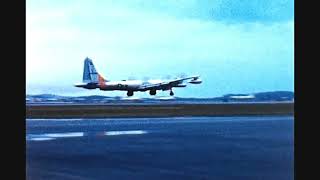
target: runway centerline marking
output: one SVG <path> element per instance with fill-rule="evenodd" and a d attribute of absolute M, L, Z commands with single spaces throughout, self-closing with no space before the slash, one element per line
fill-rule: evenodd
<path fill-rule="evenodd" d="M 29 141 L 43 141 L 54 140 L 58 138 L 70 138 L 74 137 L 95 136 L 108 136 L 127 135 L 136 135 L 147 134 L 148 132 L 144 130 L 128 130 L 124 131 L 116 131 L 90 132 L 72 132 L 54 133 L 35 134 L 29 134 L 26 136 L 26 140 Z"/>

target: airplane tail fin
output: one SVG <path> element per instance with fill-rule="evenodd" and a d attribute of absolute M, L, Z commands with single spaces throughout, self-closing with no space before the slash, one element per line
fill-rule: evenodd
<path fill-rule="evenodd" d="M 84 62 L 83 80 L 84 83 L 99 83 L 107 81 L 96 71 L 96 70 L 92 61 L 92 60 L 87 57 Z"/>

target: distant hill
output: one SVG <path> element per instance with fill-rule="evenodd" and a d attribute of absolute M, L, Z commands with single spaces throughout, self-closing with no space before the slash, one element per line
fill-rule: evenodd
<path fill-rule="evenodd" d="M 270 92 L 263 92 L 248 94 L 230 94 L 224 95 L 221 99 L 224 101 L 251 101 L 255 102 L 274 101 L 293 101 L 294 99 L 294 93 L 289 91 L 274 91 Z"/>
<path fill-rule="evenodd" d="M 70 98 L 66 96 L 62 96 L 51 94 L 39 94 L 37 95 L 26 95 L 26 98 L 31 99 L 44 99 L 42 100 L 48 99 L 46 100 L 50 99 L 48 100 L 53 99 L 51 100 L 58 99 Z"/>
<path fill-rule="evenodd" d="M 294 98 L 294 94 L 293 92 L 285 91 L 276 91 L 272 92 L 264 92 L 253 94 L 255 95 L 255 99 L 259 101 L 271 100 L 280 101 L 284 101 L 282 100 L 286 101 L 293 100 Z"/>
<path fill-rule="evenodd" d="M 294 101 L 294 93 L 289 91 L 274 91 L 272 92 L 261 92 L 249 94 L 227 94 L 223 96 L 219 97 L 207 98 L 192 98 L 170 97 L 152 97 L 148 98 L 128 97 L 118 97 L 120 96 L 113 97 L 96 95 L 88 96 L 80 96 L 74 97 L 66 96 L 62 96 L 50 94 L 26 95 L 26 102 L 29 103 L 36 102 L 34 103 L 43 102 L 52 102 L 87 103 L 97 103 L 114 102 L 112 103 L 121 102 L 157 102 L 161 101 L 172 102 L 182 102 L 180 101 L 189 102 L 249 102 L 259 102 L 282 101 Z"/>

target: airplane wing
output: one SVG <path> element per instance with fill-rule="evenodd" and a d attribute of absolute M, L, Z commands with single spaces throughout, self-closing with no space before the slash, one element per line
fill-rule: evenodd
<path fill-rule="evenodd" d="M 180 84 L 184 81 L 190 79 L 195 79 L 195 80 L 199 78 L 199 76 L 189 76 L 191 77 L 179 78 L 165 82 L 153 84 L 146 84 L 141 86 L 140 89 L 143 90 L 150 90 L 154 88 L 168 89 L 175 85 Z"/>

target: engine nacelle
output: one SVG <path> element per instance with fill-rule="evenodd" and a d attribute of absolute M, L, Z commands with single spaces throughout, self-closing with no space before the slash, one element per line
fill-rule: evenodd
<path fill-rule="evenodd" d="M 193 79 L 190 81 L 189 82 L 189 83 L 194 84 L 198 84 L 202 83 L 202 80 L 198 78 L 197 79 Z"/>

